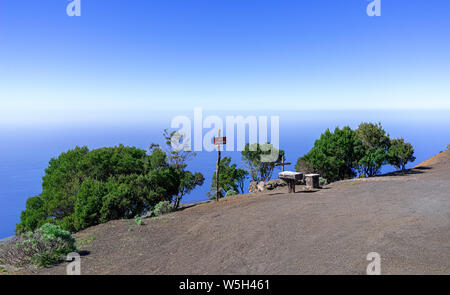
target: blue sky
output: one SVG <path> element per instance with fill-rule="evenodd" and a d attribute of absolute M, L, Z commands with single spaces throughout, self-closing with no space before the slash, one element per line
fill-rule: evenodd
<path fill-rule="evenodd" d="M 382 17 L 369 17 L 366 13 L 367 0 L 168 0 L 82 0 L 81 17 L 69 17 L 66 13 L 67 0 L 0 0 L 0 123 L 7 124 L 115 119 L 125 121 L 169 111 L 191 111 L 195 106 L 210 110 L 220 109 L 238 112 L 242 110 L 379 109 L 450 109 L 450 0 L 382 0 Z"/>

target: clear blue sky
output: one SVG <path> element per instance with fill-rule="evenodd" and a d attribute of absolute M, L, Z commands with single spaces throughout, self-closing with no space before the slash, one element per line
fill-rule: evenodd
<path fill-rule="evenodd" d="M 450 0 L 382 0 L 382 17 L 370 17 L 366 13 L 367 0 L 134 0 L 82 0 L 82 17 L 70 17 L 66 15 L 67 0 L 0 0 L 0 123 L 35 122 L 48 120 L 65 121 L 101 118 L 116 114 L 123 120 L 131 120 L 137 116 L 163 110 L 187 111 L 197 106 L 208 110 L 225 109 L 237 112 L 241 110 L 374 109 L 450 109 Z"/>

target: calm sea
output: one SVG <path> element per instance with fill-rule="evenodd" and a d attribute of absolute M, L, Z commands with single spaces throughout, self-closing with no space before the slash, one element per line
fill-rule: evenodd
<path fill-rule="evenodd" d="M 192 113 L 167 114 L 167 115 L 147 123 L 102 124 L 61 126 L 52 125 L 42 126 L 0 126 L 0 239 L 13 235 L 16 223 L 20 221 L 20 212 L 24 209 L 26 199 L 41 193 L 41 179 L 50 158 L 57 157 L 60 153 L 79 145 L 87 145 L 90 149 L 121 144 L 147 149 L 151 143 L 163 143 L 162 132 L 164 128 L 169 128 L 173 115 L 185 115 L 192 117 Z M 354 128 L 361 122 L 381 122 L 392 137 L 403 137 L 414 145 L 416 160 L 410 167 L 444 150 L 450 142 L 450 111 L 312 111 L 310 112 L 280 112 L 268 113 L 260 112 L 254 115 L 280 115 L 280 147 L 286 151 L 287 160 L 293 163 L 313 146 L 314 142 L 326 128 L 332 129 L 337 126 L 349 125 Z M 190 162 L 189 168 L 193 171 L 199 171 L 205 175 L 206 181 L 203 187 L 197 189 L 183 199 L 184 203 L 207 200 L 206 194 L 209 190 L 217 156 L 216 152 L 199 152 L 196 158 Z M 242 167 L 240 152 L 226 152 L 222 155 L 232 157 L 233 162 Z M 225 115 L 241 115 L 231 112 L 218 114 L 211 112 L 203 115 L 217 115 L 225 120 Z M 393 167 L 384 167 L 383 172 L 390 172 Z M 288 169 L 296 169 L 292 166 Z M 241 113 L 245 116 L 250 114 Z"/>

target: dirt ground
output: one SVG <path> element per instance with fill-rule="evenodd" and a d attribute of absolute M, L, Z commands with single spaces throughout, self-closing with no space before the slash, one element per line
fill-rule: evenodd
<path fill-rule="evenodd" d="M 81 274 L 365 274 L 368 263 L 366 257 L 369 252 L 378 252 L 381 256 L 381 274 L 450 274 L 450 153 L 446 152 L 438 158 L 410 171 L 407 175 L 396 175 L 338 182 L 316 191 L 310 192 L 301 190 L 294 194 L 287 194 L 287 188 L 270 193 L 239 196 L 215 202 L 197 205 L 156 219 L 145 219 L 145 225 L 139 226 L 132 220 L 119 220 L 93 227 L 75 235 L 82 251 Z M 41 274 L 65 274 L 66 262 L 54 267 L 31 272 Z"/>

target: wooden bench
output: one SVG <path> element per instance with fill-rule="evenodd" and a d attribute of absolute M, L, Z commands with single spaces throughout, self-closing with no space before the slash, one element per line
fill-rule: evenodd
<path fill-rule="evenodd" d="M 285 171 L 284 172 L 280 172 L 278 175 L 279 179 L 281 179 L 287 182 L 289 190 L 289 193 L 295 193 L 295 186 L 298 180 L 304 179 L 303 178 L 303 173 L 299 172 Z"/>

